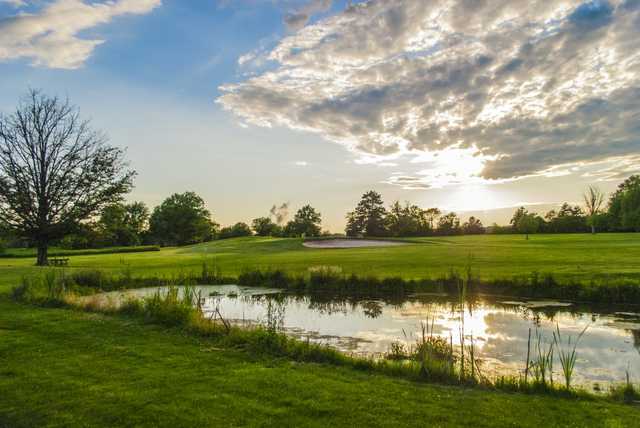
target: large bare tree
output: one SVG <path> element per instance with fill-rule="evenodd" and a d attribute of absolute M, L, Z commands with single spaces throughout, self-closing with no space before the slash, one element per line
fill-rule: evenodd
<path fill-rule="evenodd" d="M 130 191 L 136 171 L 129 170 L 122 149 L 108 145 L 106 135 L 92 130 L 88 121 L 81 120 L 78 109 L 65 100 L 47 96 L 36 90 L 31 90 L 12 114 L 0 116 L 0 220 L 36 244 L 38 250 L 37 265 L 48 265 L 47 251 L 51 240 L 60 238 L 70 231 L 81 221 L 95 214 L 104 206 L 122 199 L 122 195 Z"/>
<path fill-rule="evenodd" d="M 596 223 L 598 214 L 600 213 L 605 199 L 605 196 L 600 189 L 594 186 L 590 186 L 587 191 L 583 194 L 587 215 L 587 221 L 591 228 L 592 234 L 596 234 Z"/>

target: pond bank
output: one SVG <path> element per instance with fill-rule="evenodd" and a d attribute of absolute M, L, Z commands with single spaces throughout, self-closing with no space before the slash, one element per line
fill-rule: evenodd
<path fill-rule="evenodd" d="M 487 427 L 518 426 L 525 427 L 556 426 L 634 426 L 640 413 L 636 407 L 601 400 L 579 400 L 539 395 L 511 394 L 487 390 L 410 382 L 334 365 L 306 364 L 280 358 L 260 357 L 243 350 L 225 348 L 216 342 L 185 333 L 180 329 L 167 329 L 129 317 L 110 316 L 65 309 L 44 308 L 14 303 L 0 296 L 0 352 L 2 359 L 0 374 L 0 426 L 110 426 L 126 424 L 141 426 L 248 426 L 263 420 L 280 426 L 339 427 L 370 426 L 480 426 Z"/>

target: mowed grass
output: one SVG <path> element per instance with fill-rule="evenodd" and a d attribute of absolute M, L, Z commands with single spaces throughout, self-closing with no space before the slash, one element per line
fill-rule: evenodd
<path fill-rule="evenodd" d="M 291 273 L 305 273 L 311 268 L 322 266 L 338 267 L 346 274 L 383 277 L 398 276 L 407 279 L 434 278 L 447 274 L 452 268 L 462 272 L 470 262 L 475 275 L 485 279 L 508 278 L 530 274 L 535 271 L 542 273 L 552 273 L 557 279 L 570 278 L 588 282 L 591 278 L 612 275 L 640 279 L 640 234 L 556 234 L 552 235 L 532 235 L 528 241 L 519 235 L 493 235 L 421 238 L 418 243 L 389 247 L 342 249 L 314 249 L 303 247 L 301 239 L 260 238 L 256 237 L 224 240 L 180 248 L 166 248 L 156 252 L 121 254 L 86 255 L 70 256 L 70 269 L 103 269 L 115 272 L 130 270 L 131 274 L 139 276 L 175 275 L 181 272 L 198 271 L 204 261 L 216 264 L 223 275 L 233 277 L 247 269 L 283 269 Z M 6 291 L 24 275 L 37 272 L 33 259 L 0 259 L 0 292 Z"/>
<path fill-rule="evenodd" d="M 267 426 L 288 427 L 429 426 L 520 427 L 561 426 L 628 427 L 637 426 L 640 410 L 636 407 L 600 401 L 573 400 L 537 395 L 511 394 L 484 390 L 420 384 L 338 367 L 256 357 L 239 350 L 219 349 L 206 340 L 121 317 L 113 317 L 64 309 L 35 308 L 14 303 L 0 296 L 0 427 L 62 426 Z"/>

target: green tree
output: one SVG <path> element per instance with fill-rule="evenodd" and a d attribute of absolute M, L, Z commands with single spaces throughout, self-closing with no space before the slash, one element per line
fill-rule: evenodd
<path fill-rule="evenodd" d="M 462 229 L 463 233 L 471 235 L 474 234 L 481 234 L 485 233 L 485 229 L 481 221 L 473 216 L 471 216 L 468 221 L 463 224 Z"/>
<path fill-rule="evenodd" d="M 356 236 L 362 234 L 366 236 L 385 236 L 387 232 L 386 227 L 386 212 L 382 198 L 380 194 L 374 191 L 369 191 L 363 195 L 355 210 L 347 214 L 347 223 L 346 232 L 348 236 Z"/>
<path fill-rule="evenodd" d="M 425 215 L 429 223 L 431 231 L 432 230 L 434 230 L 436 220 L 440 217 L 441 213 L 440 209 L 436 208 L 429 208 L 425 210 Z"/>
<path fill-rule="evenodd" d="M 551 210 L 545 215 L 546 223 L 545 227 L 548 232 L 557 233 L 568 233 L 585 232 L 588 230 L 587 225 L 587 221 L 584 212 L 580 206 L 573 206 L 565 202 L 558 210 Z"/>
<path fill-rule="evenodd" d="M 523 207 L 519 207 L 516 211 L 513 216 L 510 223 L 517 232 L 525 235 L 525 239 L 528 240 L 530 234 L 536 233 L 539 229 L 540 225 L 540 218 L 534 213 L 530 213 Z"/>
<path fill-rule="evenodd" d="M 37 244 L 37 265 L 48 265 L 48 248 L 52 240 L 59 239 L 74 230 L 79 223 L 97 214 L 102 207 L 118 201 L 131 190 L 135 172 L 127 168 L 122 149 L 108 145 L 106 135 L 91 129 L 89 122 L 81 119 L 77 108 L 55 97 L 49 97 L 33 89 L 12 115 L 0 117 L 0 222 L 7 224 L 21 236 Z"/>
<path fill-rule="evenodd" d="M 210 219 L 210 213 L 205 207 L 204 200 L 194 192 L 186 192 L 181 194 L 174 194 L 163 201 L 161 205 L 155 207 L 149 221 L 150 235 L 154 241 L 162 245 L 184 245 L 204 242 L 213 239 L 218 225 Z"/>
<path fill-rule="evenodd" d="M 440 217 L 438 221 L 438 226 L 437 230 L 439 235 L 457 235 L 460 231 L 460 221 L 458 217 L 455 212 L 451 212 L 447 214 Z"/>
<path fill-rule="evenodd" d="M 321 214 L 309 205 L 305 205 L 296 212 L 293 220 L 288 223 L 285 229 L 288 236 L 300 236 L 315 237 L 321 235 Z"/>
<path fill-rule="evenodd" d="M 275 223 L 268 217 L 260 217 L 252 220 L 252 228 L 256 235 L 261 236 L 277 236 L 280 232 L 280 227 Z"/>
<path fill-rule="evenodd" d="M 249 225 L 243 222 L 238 222 L 232 226 L 226 227 L 221 229 L 219 233 L 219 238 L 222 239 L 241 237 L 252 236 L 252 231 Z"/>
<path fill-rule="evenodd" d="M 98 248 L 106 245 L 105 240 L 100 228 L 96 222 L 91 221 L 87 222 L 83 222 L 77 226 L 72 233 L 68 234 L 61 240 L 59 244 L 62 248 L 71 249 L 79 249 Z"/>
<path fill-rule="evenodd" d="M 118 245 L 122 246 L 131 245 L 139 245 L 142 240 L 142 235 L 146 228 L 149 217 L 149 211 L 146 205 L 142 202 L 135 202 L 128 204 L 117 203 L 108 206 L 103 209 L 101 213 L 98 225 L 107 245 Z"/>
<path fill-rule="evenodd" d="M 640 231 L 640 175 L 633 175 L 621 183 L 616 191 L 611 197 L 609 203 L 608 212 L 610 220 L 614 229 L 622 231 Z"/>
<path fill-rule="evenodd" d="M 426 211 L 415 205 L 412 205 L 407 201 L 403 207 L 397 200 L 390 207 L 387 213 L 386 219 L 387 227 L 387 232 L 392 236 L 402 237 L 415 236 L 424 236 L 428 234 L 431 229 L 429 220 Z"/>

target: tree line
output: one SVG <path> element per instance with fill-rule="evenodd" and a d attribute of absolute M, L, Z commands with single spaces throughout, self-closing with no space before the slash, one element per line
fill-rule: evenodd
<path fill-rule="evenodd" d="M 397 200 L 386 209 L 381 194 L 372 190 L 363 194 L 355 209 L 347 214 L 346 236 L 355 237 L 401 237 L 467 235 L 488 233 L 497 234 L 507 234 L 520 233 L 526 236 L 535 233 L 640 232 L 640 175 L 633 175 L 618 186 L 607 202 L 604 194 L 597 188 L 592 186 L 583 194 L 584 206 L 563 203 L 560 208 L 551 210 L 542 216 L 523 207 L 516 208 L 508 226 L 502 226 L 495 224 L 485 227 L 479 218 L 472 216 L 463 222 L 455 212 L 443 213 L 439 208 L 429 208 L 425 209 L 407 202 L 403 205 Z"/>
<path fill-rule="evenodd" d="M 166 246 L 180 246 L 206 242 L 217 239 L 224 239 L 256 235 L 261 236 L 286 237 L 317 236 L 321 235 L 321 214 L 314 208 L 309 205 L 302 206 L 288 223 L 280 220 L 280 224 L 270 216 L 256 218 L 249 225 L 241 221 L 226 227 L 222 227 L 212 219 L 210 211 L 205 208 L 205 200 L 194 192 L 189 191 L 171 195 L 151 211 L 145 203 L 138 201 L 129 203 L 118 202 L 107 205 L 94 217 L 77 223 L 69 227 L 63 237 L 52 240 L 51 244 L 68 249 L 82 249 L 118 246 L 155 245 Z M 3 234 L 11 245 L 31 245 L 29 241 L 20 241 L 20 236 L 5 230 Z"/>

